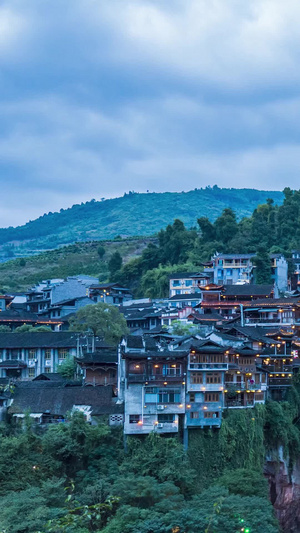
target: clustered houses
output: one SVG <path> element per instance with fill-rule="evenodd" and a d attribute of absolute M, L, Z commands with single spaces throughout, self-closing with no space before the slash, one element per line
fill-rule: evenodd
<path fill-rule="evenodd" d="M 210 428 L 216 431 L 220 428 L 224 411 L 228 409 L 250 409 L 270 398 L 280 401 L 284 399 L 293 377 L 299 371 L 300 327 L 300 295 L 297 287 L 284 298 L 278 294 L 287 288 L 287 267 L 285 259 L 279 255 L 270 256 L 274 281 L 273 285 L 256 285 L 252 254 L 235 255 L 215 254 L 202 273 L 178 273 L 170 276 L 170 290 L 168 299 L 151 300 L 147 299 L 133 300 L 130 291 L 116 283 L 99 284 L 97 280 L 88 276 L 71 277 L 64 280 L 49 280 L 33 288 L 24 295 L 0 296 L 0 324 L 9 324 L 12 329 L 23 324 L 50 325 L 53 332 L 15 333 L 0 333 L 0 418 L 6 413 L 21 422 L 27 411 L 41 425 L 64 421 L 69 411 L 80 410 L 91 424 L 106 419 L 110 425 L 123 425 L 125 437 L 131 435 L 146 435 L 152 432 L 163 434 L 179 434 L 187 447 L 189 431 Z M 122 340 L 117 349 L 108 346 L 100 339 L 66 331 L 69 317 L 82 306 L 100 302 L 117 305 L 126 319 L 130 334 Z M 59 365 L 70 357 L 74 357 L 77 369 L 73 380 L 63 379 L 57 372 Z M 189 326 L 187 335 L 175 335 L 174 323 Z M 12 384 L 16 387 L 12 395 L 7 387 Z M 295 269 L 299 259 L 294 251 Z"/>
<path fill-rule="evenodd" d="M 186 446 L 188 442 L 188 429 L 220 428 L 223 410 L 229 408 L 250 408 L 260 403 L 264 403 L 267 397 L 269 369 L 265 368 L 265 346 L 269 347 L 266 353 L 272 352 L 272 338 L 261 336 L 264 342 L 260 342 L 260 353 L 247 345 L 252 343 L 243 331 L 241 338 L 231 336 L 236 342 L 232 341 L 231 345 L 235 344 L 240 347 L 235 348 L 222 345 L 207 338 L 190 337 L 179 343 L 174 342 L 168 345 L 156 342 L 148 338 L 131 336 L 124 340 L 119 347 L 119 381 L 118 385 L 120 401 L 124 402 L 124 435 L 143 435 L 154 431 L 160 433 L 182 433 Z M 297 366 L 293 365 L 292 374 Z M 288 378 L 291 385 L 291 374 Z"/>
<path fill-rule="evenodd" d="M 16 387 L 13 395 L 2 394 L 0 416 L 5 408 L 8 414 L 22 421 L 28 409 L 37 423 L 44 425 L 64 421 L 69 411 L 80 410 L 91 424 L 99 420 L 106 420 L 112 425 L 123 424 L 125 435 L 146 435 L 153 431 L 162 434 L 180 434 L 187 447 L 189 429 L 220 428 L 224 410 L 252 408 L 268 399 L 282 400 L 292 383 L 292 376 L 300 370 L 298 352 L 300 344 L 296 331 L 280 328 L 242 326 L 238 323 L 228 321 L 211 327 L 205 334 L 200 330 L 193 334 L 181 337 L 163 332 L 146 332 L 141 335 L 130 335 L 124 338 L 116 350 L 98 340 L 67 332 L 15 333 L 0 333 L 1 374 L 0 379 L 5 384 L 13 383 Z M 76 381 L 65 380 L 56 373 L 57 365 L 70 355 L 74 355 L 77 362 Z"/>

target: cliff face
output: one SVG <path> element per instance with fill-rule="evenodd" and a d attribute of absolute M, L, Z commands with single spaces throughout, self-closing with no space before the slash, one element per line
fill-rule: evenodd
<path fill-rule="evenodd" d="M 270 496 L 271 503 L 274 505 L 275 512 L 284 533 L 300 533 L 300 458 L 291 468 L 289 458 L 284 457 L 282 448 L 280 448 L 276 454 L 268 456 L 265 463 L 264 473 L 269 482 Z"/>

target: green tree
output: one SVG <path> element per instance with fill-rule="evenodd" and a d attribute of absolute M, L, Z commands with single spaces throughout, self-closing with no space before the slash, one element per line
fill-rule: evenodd
<path fill-rule="evenodd" d="M 98 257 L 99 255 L 100 260 L 102 260 L 104 256 L 106 251 L 104 247 L 100 245 L 97 249 Z"/>
<path fill-rule="evenodd" d="M 256 268 L 255 275 L 256 283 L 261 284 L 268 284 L 272 283 L 272 277 L 271 279 L 272 274 L 271 261 L 270 257 L 266 249 L 262 247 L 259 247 L 256 255 L 252 261 Z"/>
<path fill-rule="evenodd" d="M 110 275 L 110 279 L 113 280 L 117 272 L 119 272 L 122 266 L 122 262 L 123 262 L 122 258 L 119 252 L 117 251 L 113 253 L 108 263 L 108 266 Z"/>
<path fill-rule="evenodd" d="M 70 320 L 70 330 L 80 332 L 89 332 L 104 339 L 108 344 L 117 345 L 121 338 L 128 333 L 128 330 L 125 318 L 119 311 L 119 309 L 115 306 L 100 302 L 100 303 L 88 305 L 78 310 L 74 316 Z"/>
<path fill-rule="evenodd" d="M 67 379 L 74 379 L 76 368 L 76 364 L 74 358 L 75 357 L 70 357 L 66 359 L 57 367 L 57 372 Z"/>
<path fill-rule="evenodd" d="M 11 332 L 11 328 L 9 326 L 1 325 L 0 326 L 0 332 L 4 333 L 5 332 Z"/>
<path fill-rule="evenodd" d="M 23 324 L 23 325 L 18 327 L 13 331 L 16 333 L 27 333 L 36 332 L 34 333 L 43 332 L 50 332 L 52 331 L 50 327 L 46 326 L 37 326 L 35 327 L 31 325 L 27 324 Z"/>

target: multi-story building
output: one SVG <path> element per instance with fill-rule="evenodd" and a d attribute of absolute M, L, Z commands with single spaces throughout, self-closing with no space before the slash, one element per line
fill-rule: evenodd
<path fill-rule="evenodd" d="M 290 298 L 284 298 L 269 300 L 271 299 L 259 299 L 245 306 L 243 310 L 245 324 L 251 326 L 260 326 L 266 328 L 274 327 L 276 328 L 280 326 L 283 329 L 292 331 L 298 329 L 300 326 L 300 302 L 299 297 L 294 297 Z"/>
<path fill-rule="evenodd" d="M 210 281 L 218 285 L 229 285 L 236 284 L 255 283 L 255 267 L 253 263 L 254 253 L 248 254 L 223 254 L 216 252 L 209 262 L 205 264 L 204 272 L 208 275 L 210 275 Z M 282 292 L 286 291 L 288 288 L 288 263 L 282 254 L 270 254 L 270 260 L 272 272 L 271 277 L 277 291 Z"/>
<path fill-rule="evenodd" d="M 190 348 L 188 359 L 187 381 L 186 394 L 186 409 L 185 428 L 220 427 L 224 402 L 225 374 L 228 369 L 228 356 L 225 348 L 208 339 L 208 340 L 193 342 Z"/>
<path fill-rule="evenodd" d="M 69 277 L 65 280 L 58 279 L 52 280 L 47 280 L 36 286 L 27 292 L 27 311 L 35 313 L 41 313 L 50 316 L 51 309 L 55 308 L 55 311 L 68 302 L 89 296 L 89 287 L 99 281 L 95 278 L 88 276 L 72 276 L 74 277 Z M 90 303 L 94 303 L 91 300 Z M 55 316 L 61 316 L 56 314 Z"/>
<path fill-rule="evenodd" d="M 120 345 L 119 364 L 120 377 L 119 388 L 119 398 L 124 401 L 125 411 L 124 431 L 125 435 L 136 434 L 147 434 L 153 431 L 160 433 L 178 433 L 179 427 L 183 427 L 185 408 L 185 392 L 186 366 L 188 351 L 179 351 L 164 349 L 153 349 L 153 345 L 147 346 L 147 339 L 139 338 L 134 344 L 124 340 Z"/>
<path fill-rule="evenodd" d="M 103 342 L 97 339 L 93 340 L 75 333 L 67 332 L 35 332 L 31 333 L 0 333 L 0 377 L 7 378 L 25 380 L 29 380 L 34 378 L 41 373 L 51 373 L 56 372 L 59 364 L 69 357 L 75 357 L 96 349 L 105 346 Z"/>
<path fill-rule="evenodd" d="M 209 282 L 210 276 L 203 273 L 198 273 L 194 272 L 190 273 L 186 272 L 184 273 L 175 273 L 170 276 L 169 289 L 169 297 L 172 298 L 173 296 L 193 294 L 194 293 L 199 292 L 199 290 Z"/>
<path fill-rule="evenodd" d="M 104 284 L 98 284 L 92 285 L 89 289 L 89 296 L 92 301 L 96 303 L 101 302 L 107 303 L 113 305 L 122 305 L 126 302 L 130 301 L 133 297 L 132 294 L 128 288 L 121 287 L 118 283 L 106 283 Z"/>

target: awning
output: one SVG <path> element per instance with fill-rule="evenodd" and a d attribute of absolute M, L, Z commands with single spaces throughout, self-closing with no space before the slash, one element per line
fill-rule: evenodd
<path fill-rule="evenodd" d="M 266 308 L 262 309 L 258 309 L 258 310 L 260 313 L 265 312 L 278 312 L 279 309 L 277 308 Z"/>

